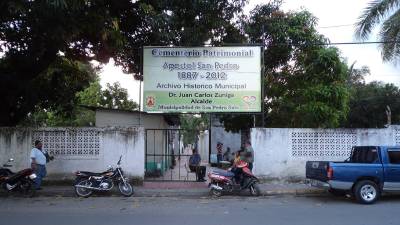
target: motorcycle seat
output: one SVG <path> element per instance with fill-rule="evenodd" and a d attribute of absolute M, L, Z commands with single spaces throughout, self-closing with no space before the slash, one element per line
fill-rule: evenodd
<path fill-rule="evenodd" d="M 226 170 L 216 169 L 217 170 L 213 170 L 212 173 L 223 176 L 229 177 L 233 177 L 234 175 L 235 174 L 231 172 Z"/>
<path fill-rule="evenodd" d="M 97 173 L 86 171 L 79 171 L 80 175 L 85 176 L 102 176 L 106 173 L 109 171 L 101 172 L 102 173 Z"/>
<path fill-rule="evenodd" d="M 9 176 L 14 174 L 11 170 L 2 168 L 0 168 L 0 176 Z"/>

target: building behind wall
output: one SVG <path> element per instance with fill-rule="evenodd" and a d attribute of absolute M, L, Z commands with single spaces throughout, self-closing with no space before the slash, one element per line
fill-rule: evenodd
<path fill-rule="evenodd" d="M 123 110 L 113 109 L 95 108 L 96 114 L 96 127 L 143 127 L 145 130 L 145 163 L 146 175 L 153 176 L 160 175 L 168 169 L 173 163 L 173 155 L 178 153 L 180 149 L 180 143 L 179 130 L 173 130 L 178 128 L 179 120 L 178 116 L 172 116 L 157 114 L 149 114 L 144 112 Z"/>
<path fill-rule="evenodd" d="M 131 111 L 110 109 L 96 108 L 96 126 L 99 127 L 144 127 L 146 131 L 146 154 L 150 157 L 146 159 L 146 168 L 148 172 L 160 170 L 164 171 L 171 166 L 172 160 L 169 156 L 151 156 L 151 154 L 160 155 L 170 155 L 173 151 L 175 155 L 177 154 L 183 154 L 182 138 L 178 132 L 169 132 L 165 129 L 178 128 L 179 118 L 176 116 L 167 116 L 159 114 L 149 114 L 137 111 Z M 217 151 L 216 146 L 218 142 L 223 143 L 223 153 L 230 147 L 232 153 L 240 150 L 242 140 L 242 136 L 241 132 L 235 133 L 226 131 L 217 114 L 212 114 L 211 121 L 212 126 L 211 131 L 211 138 L 208 131 L 201 132 L 198 138 L 197 147 L 202 159 L 207 162 L 209 158 L 209 153 L 211 153 L 211 162 L 216 162 L 216 157 Z M 211 145 L 209 143 L 211 139 Z"/>
<path fill-rule="evenodd" d="M 149 114 L 137 111 L 123 110 L 115 109 L 95 108 L 96 113 L 96 117 L 95 126 L 98 127 L 142 127 L 146 129 L 163 129 L 176 128 L 175 124 L 179 122 L 177 118 L 172 116 L 167 116 L 159 114 Z"/>

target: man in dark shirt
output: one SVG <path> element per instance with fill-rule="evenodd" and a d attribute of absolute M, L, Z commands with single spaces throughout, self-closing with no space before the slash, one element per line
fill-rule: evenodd
<path fill-rule="evenodd" d="M 217 144 L 217 163 L 221 163 L 219 162 L 223 160 L 223 153 L 222 155 L 223 147 L 223 143 L 219 142 Z"/>
<path fill-rule="evenodd" d="M 228 146 L 227 149 L 225 153 L 223 155 L 223 160 L 230 162 L 232 157 L 230 148 Z"/>
<path fill-rule="evenodd" d="M 251 143 L 250 141 L 246 141 L 245 144 L 244 153 L 243 151 L 244 160 L 248 163 L 248 167 L 252 172 L 254 160 L 254 151 L 251 145 Z"/>
<path fill-rule="evenodd" d="M 205 178 L 206 171 L 206 167 L 200 165 L 201 161 L 201 158 L 197 151 L 197 149 L 193 149 L 193 154 L 190 156 L 189 161 L 189 167 L 192 172 L 196 172 L 197 180 L 202 182 L 205 181 L 204 176 Z"/>

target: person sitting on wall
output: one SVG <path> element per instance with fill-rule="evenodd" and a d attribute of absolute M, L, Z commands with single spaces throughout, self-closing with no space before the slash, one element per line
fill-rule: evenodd
<path fill-rule="evenodd" d="M 197 150 L 198 149 L 193 149 L 193 154 L 190 156 L 189 161 L 189 168 L 191 172 L 196 172 L 197 181 L 198 181 L 202 182 L 206 180 L 204 179 L 206 172 L 206 167 L 200 165 L 201 161 L 201 158 Z"/>

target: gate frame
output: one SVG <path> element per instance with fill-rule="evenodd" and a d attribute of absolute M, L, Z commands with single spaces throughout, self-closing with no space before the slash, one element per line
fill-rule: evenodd
<path fill-rule="evenodd" d="M 182 141 L 181 138 L 181 131 L 184 129 L 176 128 L 146 128 L 145 131 L 145 152 L 145 168 L 144 181 L 159 182 L 197 182 L 196 180 L 181 180 L 181 167 L 180 169 L 181 164 L 180 160 L 178 160 L 179 164 L 176 165 L 174 169 L 177 168 L 178 170 L 178 175 L 179 179 L 173 179 L 172 174 L 171 172 L 171 179 L 158 179 L 159 177 L 154 178 L 146 176 L 147 170 L 147 161 L 149 157 L 154 157 L 154 160 L 156 156 L 162 157 L 178 157 L 178 159 L 182 157 L 189 157 L 192 155 L 185 154 L 181 154 L 181 149 L 180 149 Z M 166 150 L 168 150 L 169 146 L 168 146 L 169 131 L 177 131 L 179 132 L 178 139 L 178 154 L 169 154 L 164 152 L 163 154 L 156 154 L 155 149 L 155 132 L 158 131 L 162 131 L 162 137 L 165 137 L 167 141 L 166 142 Z M 148 153 L 148 131 L 154 131 L 153 136 L 154 147 L 154 151 L 153 154 Z M 167 161 L 163 158 L 162 161 L 163 163 Z M 164 175 L 159 178 L 161 178 L 165 177 L 165 175 Z M 209 155 L 211 150 L 212 149 L 209 149 Z M 187 171 L 184 171 L 184 173 L 188 173 Z M 187 179 L 188 179 L 188 174 L 186 175 Z"/>

